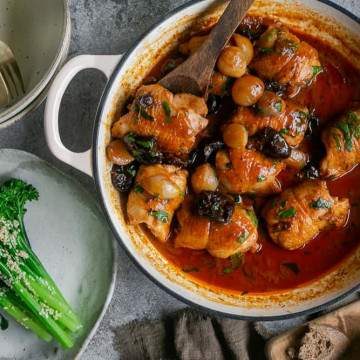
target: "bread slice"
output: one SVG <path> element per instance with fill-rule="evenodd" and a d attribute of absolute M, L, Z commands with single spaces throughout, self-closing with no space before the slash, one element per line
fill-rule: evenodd
<path fill-rule="evenodd" d="M 337 329 L 330 326 L 310 324 L 307 331 L 300 342 L 297 359 L 302 360 L 338 360 L 350 344 L 350 340 L 344 333 Z"/>

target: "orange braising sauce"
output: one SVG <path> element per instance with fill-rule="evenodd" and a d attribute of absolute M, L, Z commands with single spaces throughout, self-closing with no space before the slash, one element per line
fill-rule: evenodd
<path fill-rule="evenodd" d="M 205 252 L 173 247 L 173 234 L 165 244 L 153 239 L 153 243 L 160 253 L 171 263 L 188 274 L 194 279 L 225 290 L 246 293 L 258 293 L 291 289 L 313 280 L 328 272 L 349 256 L 360 243 L 360 165 L 340 179 L 327 182 L 331 194 L 336 196 L 349 198 L 351 203 L 351 215 L 347 226 L 343 229 L 323 232 L 302 249 L 292 251 L 284 250 L 272 242 L 268 236 L 264 225 L 260 218 L 259 233 L 260 251 L 256 253 L 246 253 L 242 259 L 242 265 L 229 272 L 223 270 L 232 266 L 230 259 L 217 259 Z M 324 71 L 311 86 L 301 91 L 294 100 L 307 105 L 310 110 L 314 110 L 316 115 L 320 117 L 322 127 L 348 108 L 350 104 L 360 100 L 360 75 L 348 61 L 320 41 L 305 34 L 297 34 L 301 39 L 306 41 L 318 50 Z M 285 170 L 279 177 L 284 189 L 294 183 L 293 174 Z M 159 77 L 160 69 L 166 59 L 155 66 L 150 76 Z M 211 118 L 211 123 L 223 122 L 224 118 Z M 261 205 L 255 209 L 258 215 Z M 316 150 L 316 143 L 311 147 Z M 228 112 L 232 111 L 231 106 Z"/>

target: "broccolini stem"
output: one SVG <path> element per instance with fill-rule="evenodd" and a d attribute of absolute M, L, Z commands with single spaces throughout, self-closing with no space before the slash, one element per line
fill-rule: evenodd
<path fill-rule="evenodd" d="M 5 312 L 11 316 L 18 322 L 27 329 L 31 330 L 33 332 L 40 338 L 49 343 L 52 339 L 52 337 L 43 327 L 33 316 L 33 315 L 29 313 L 12 297 L 7 294 L 3 293 L 0 296 L 0 306 Z"/>

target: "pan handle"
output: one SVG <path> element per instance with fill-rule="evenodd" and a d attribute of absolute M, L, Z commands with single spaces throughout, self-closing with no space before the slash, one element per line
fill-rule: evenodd
<path fill-rule="evenodd" d="M 80 153 L 76 153 L 71 151 L 65 147 L 61 140 L 59 132 L 59 111 L 62 98 L 69 84 L 76 75 L 82 70 L 92 68 L 98 69 L 104 73 L 108 79 L 122 56 L 123 55 L 81 55 L 69 60 L 56 76 L 50 88 L 47 98 L 44 117 L 44 123 L 45 135 L 48 147 L 54 156 L 65 163 L 85 173 L 90 176 L 93 176 L 92 161 L 92 149 Z"/>

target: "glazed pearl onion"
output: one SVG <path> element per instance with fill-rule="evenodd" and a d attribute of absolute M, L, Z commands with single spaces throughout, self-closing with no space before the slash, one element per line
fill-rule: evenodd
<path fill-rule="evenodd" d="M 220 72 L 224 75 L 232 77 L 239 78 L 245 74 L 247 64 L 244 57 L 242 50 L 238 47 L 234 46 L 228 46 L 223 49 L 218 59 L 217 63 L 217 67 Z"/>
<path fill-rule="evenodd" d="M 221 96 L 225 95 L 226 91 L 227 91 L 228 77 L 216 71 L 214 71 L 211 77 L 210 85 L 209 88 L 209 92 L 216 95 Z"/>
<path fill-rule="evenodd" d="M 142 180 L 139 185 L 143 187 L 149 193 L 154 196 L 158 196 L 163 199 L 172 199 L 180 195 L 180 190 L 178 186 L 174 182 L 170 180 L 165 176 L 160 174 L 158 175 L 151 176 Z"/>
<path fill-rule="evenodd" d="M 230 123 L 232 124 L 227 125 L 223 131 L 223 138 L 226 145 L 232 148 L 241 149 L 245 149 L 245 147 L 248 141 L 248 135 L 247 131 L 243 125 L 235 123 Z"/>
<path fill-rule="evenodd" d="M 134 157 L 128 152 L 122 140 L 118 139 L 117 140 L 113 140 L 107 147 L 106 151 L 108 159 L 114 164 L 119 165 L 126 165 L 134 161 Z"/>
<path fill-rule="evenodd" d="M 266 90 L 260 98 L 256 105 L 258 111 L 260 115 L 265 116 L 278 116 L 284 112 L 286 107 L 286 103 L 283 99 L 273 92 L 267 91 Z"/>
<path fill-rule="evenodd" d="M 243 56 L 247 64 L 248 65 L 251 61 L 254 55 L 254 50 L 253 46 L 251 42 L 247 37 L 237 34 L 233 34 L 232 39 L 236 46 L 240 48 L 243 54 Z"/>
<path fill-rule="evenodd" d="M 191 182 L 193 190 L 197 193 L 204 191 L 215 191 L 218 186 L 219 182 L 217 178 L 216 173 L 212 166 L 207 163 L 197 167 L 191 178 Z"/>
<path fill-rule="evenodd" d="M 242 77 L 238 79 L 234 82 L 231 93 L 234 102 L 239 105 L 244 106 L 250 106 L 255 104 L 260 98 L 263 94 L 265 86 L 262 80 L 258 77 L 246 74 Z"/>
<path fill-rule="evenodd" d="M 203 43 L 206 40 L 207 36 L 193 36 L 189 41 L 180 45 L 179 48 L 180 53 L 187 55 L 193 54 Z"/>
<path fill-rule="evenodd" d="M 227 170 L 231 167 L 231 162 L 228 153 L 224 150 L 219 150 L 216 154 L 215 162 L 216 164 L 216 168 L 222 171 Z"/>

